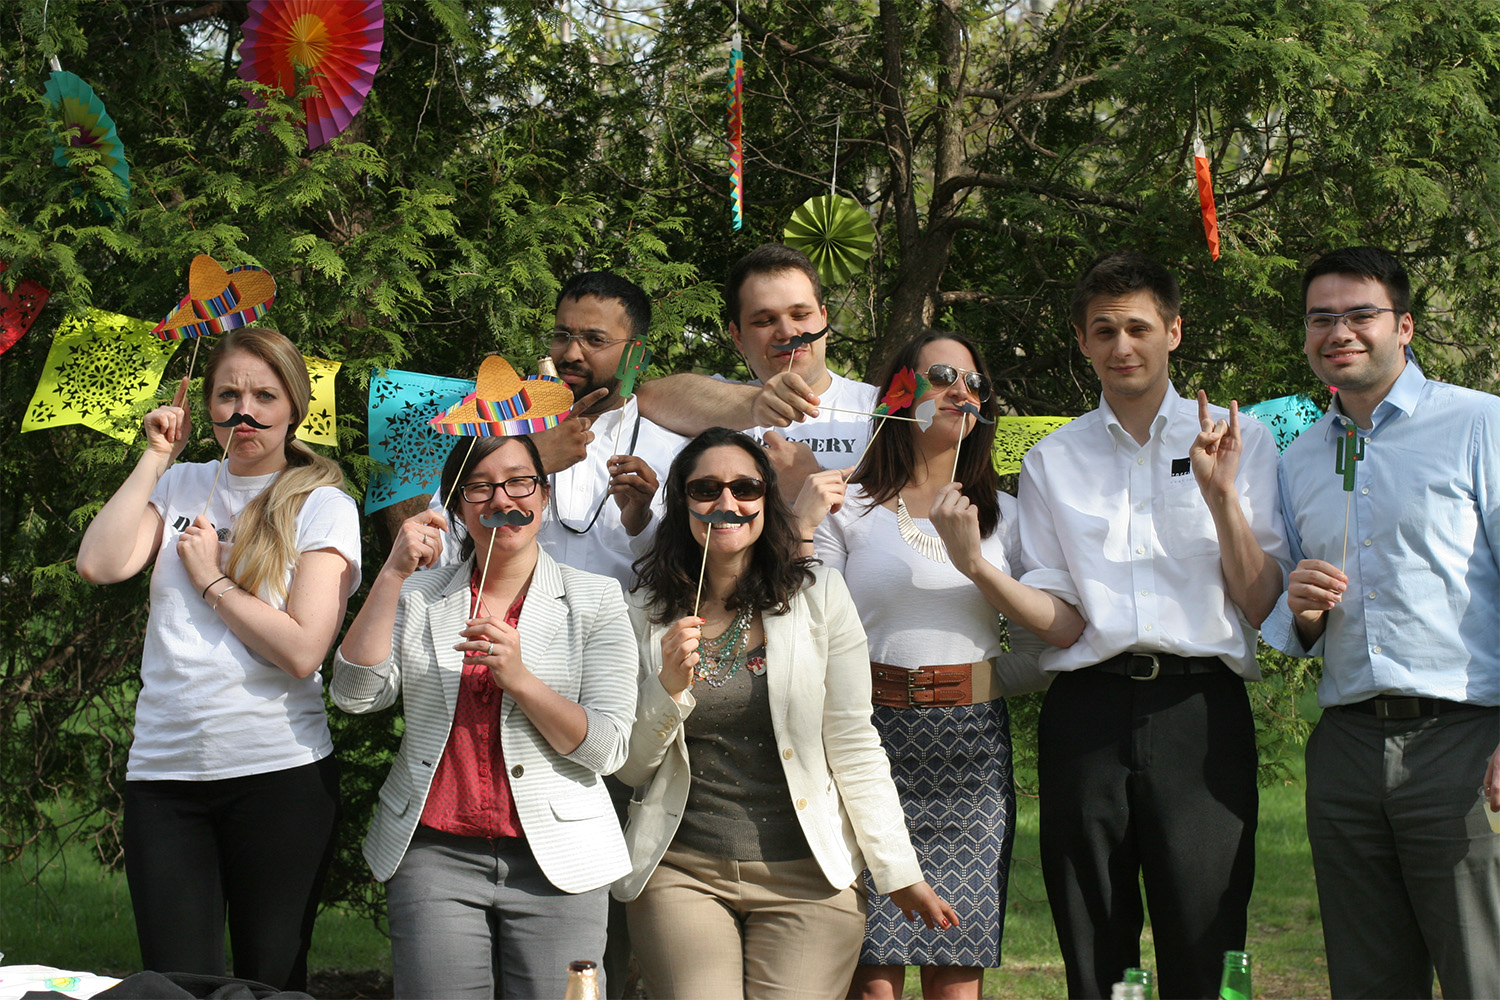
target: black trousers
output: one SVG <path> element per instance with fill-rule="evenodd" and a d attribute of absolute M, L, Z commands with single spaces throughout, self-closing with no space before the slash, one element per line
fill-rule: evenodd
<path fill-rule="evenodd" d="M 1215 673 L 1165 676 L 1147 682 L 1092 670 L 1059 674 L 1046 695 L 1039 725 L 1040 838 L 1044 880 L 1066 967 L 1069 995 L 1081 998 L 1106 998 L 1126 967 L 1139 966 L 1143 881 L 1156 947 L 1157 995 L 1163 999 L 1217 997 L 1224 950 L 1243 950 L 1254 874 L 1254 842 L 1258 805 L 1254 726 L 1244 682 L 1226 668 Z"/>
<path fill-rule="evenodd" d="M 305 990 L 307 954 L 321 889 L 332 854 L 339 803 L 337 761 L 329 757 L 315 763 L 285 770 L 212 781 L 127 781 L 124 796 L 124 844 L 127 875 L 144 969 L 223 976 L 225 969 L 224 928 L 227 915 L 236 976 L 288 990 Z"/>

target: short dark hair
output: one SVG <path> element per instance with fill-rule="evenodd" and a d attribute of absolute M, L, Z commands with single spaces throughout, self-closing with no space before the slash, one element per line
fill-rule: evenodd
<path fill-rule="evenodd" d="M 612 272 L 590 271 L 576 274 L 567 280 L 560 290 L 555 307 L 560 307 L 566 300 L 577 300 L 587 296 L 608 300 L 618 300 L 624 308 L 630 323 L 632 336 L 643 341 L 647 340 L 651 323 L 652 307 L 650 298 L 638 285 Z"/>
<path fill-rule="evenodd" d="M 959 446 L 958 477 L 963 493 L 978 510 L 981 537 L 989 538 L 1000 521 L 998 494 L 1000 484 L 993 457 L 996 428 L 993 420 L 999 407 L 994 393 L 979 405 L 980 412 L 992 423 L 978 421 Z M 850 478 L 861 485 L 870 500 L 867 511 L 896 498 L 909 482 L 917 464 L 915 432 L 911 424 L 899 423 L 872 440 L 862 461 Z M 896 351 L 883 368 L 877 382 L 882 396 L 888 392 L 897 372 L 904 368 L 916 370 L 918 357 L 923 347 L 935 341 L 950 340 L 966 348 L 974 359 L 975 369 L 989 379 L 989 373 L 983 355 L 972 341 L 959 334 L 926 328 Z M 910 407 L 897 414 L 910 415 Z"/>
<path fill-rule="evenodd" d="M 748 570 L 738 579 L 735 591 L 725 602 L 726 609 L 783 614 L 789 610 L 791 598 L 813 579 L 810 567 L 817 560 L 800 554 L 801 543 L 790 508 L 778 489 L 776 473 L 764 449 L 747 435 L 721 427 L 711 427 L 690 441 L 674 459 L 663 485 L 663 513 L 647 552 L 633 564 L 638 577 L 632 592 L 644 589 L 649 596 L 652 621 L 666 625 L 692 613 L 703 555 L 692 533 L 684 485 L 701 455 L 709 449 L 725 445 L 739 447 L 752 457 L 766 490 L 761 534 L 756 542 Z"/>
<path fill-rule="evenodd" d="M 1106 254 L 1096 259 L 1080 277 L 1075 285 L 1070 305 L 1071 321 L 1080 330 L 1086 327 L 1088 308 L 1094 298 L 1101 295 L 1120 296 L 1143 290 L 1151 292 L 1164 325 L 1170 326 L 1180 315 L 1181 295 L 1178 282 L 1168 269 L 1158 262 L 1136 251 L 1119 251 Z"/>
<path fill-rule="evenodd" d="M 1302 281 L 1302 291 L 1304 306 L 1309 285 L 1319 276 L 1330 274 L 1345 274 L 1376 280 L 1384 286 L 1398 315 L 1410 312 L 1410 279 L 1404 267 L 1395 256 L 1383 248 L 1371 246 L 1357 246 L 1331 251 L 1314 261 L 1305 271 Z"/>
<path fill-rule="evenodd" d="M 530 435 L 513 436 L 458 437 L 443 466 L 440 481 L 450 527 L 459 520 L 461 497 L 457 486 L 472 467 L 490 454 L 496 451 L 507 441 L 516 440 L 523 444 L 530 456 L 537 475 L 543 477 L 539 487 L 544 490 L 550 489 L 543 467 L 539 450 Z M 460 559 L 466 559 L 474 552 L 474 541 L 466 532 L 460 543 Z"/>
<path fill-rule="evenodd" d="M 738 260 L 730 269 L 722 291 L 729 322 L 740 324 L 740 292 L 745 281 L 753 275 L 772 274 L 795 270 L 804 273 L 811 283 L 817 304 L 823 305 L 824 295 L 818 271 L 806 254 L 781 244 L 767 243 L 758 247 Z"/>

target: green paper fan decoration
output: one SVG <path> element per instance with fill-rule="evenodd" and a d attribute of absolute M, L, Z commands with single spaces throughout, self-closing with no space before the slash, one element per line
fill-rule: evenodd
<path fill-rule="evenodd" d="M 813 262 L 824 285 L 844 282 L 872 256 L 876 232 L 867 212 L 853 199 L 845 196 L 824 195 L 811 198 L 794 211 L 783 233 L 785 244 L 805 253 Z"/>

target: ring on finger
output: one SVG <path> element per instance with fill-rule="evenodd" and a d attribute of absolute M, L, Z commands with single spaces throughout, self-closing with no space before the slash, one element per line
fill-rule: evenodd
<path fill-rule="evenodd" d="M 487 646 L 485 656 L 489 656 L 492 655 L 493 647 L 493 642 L 489 642 Z"/>

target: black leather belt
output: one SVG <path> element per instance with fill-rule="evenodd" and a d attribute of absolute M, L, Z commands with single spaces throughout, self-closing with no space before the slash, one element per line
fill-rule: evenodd
<path fill-rule="evenodd" d="M 1228 669 L 1223 661 L 1216 657 L 1186 657 L 1173 654 L 1152 652 L 1125 652 L 1094 665 L 1088 669 L 1126 676 L 1132 679 L 1144 681 L 1154 680 L 1161 676 L 1176 676 L 1215 673 Z"/>
<path fill-rule="evenodd" d="M 1390 719 L 1403 720 L 1434 716 L 1463 711 L 1483 711 L 1491 707 L 1425 697 L 1380 695 L 1360 702 L 1336 707 L 1349 711 L 1372 716 L 1382 720 Z"/>

